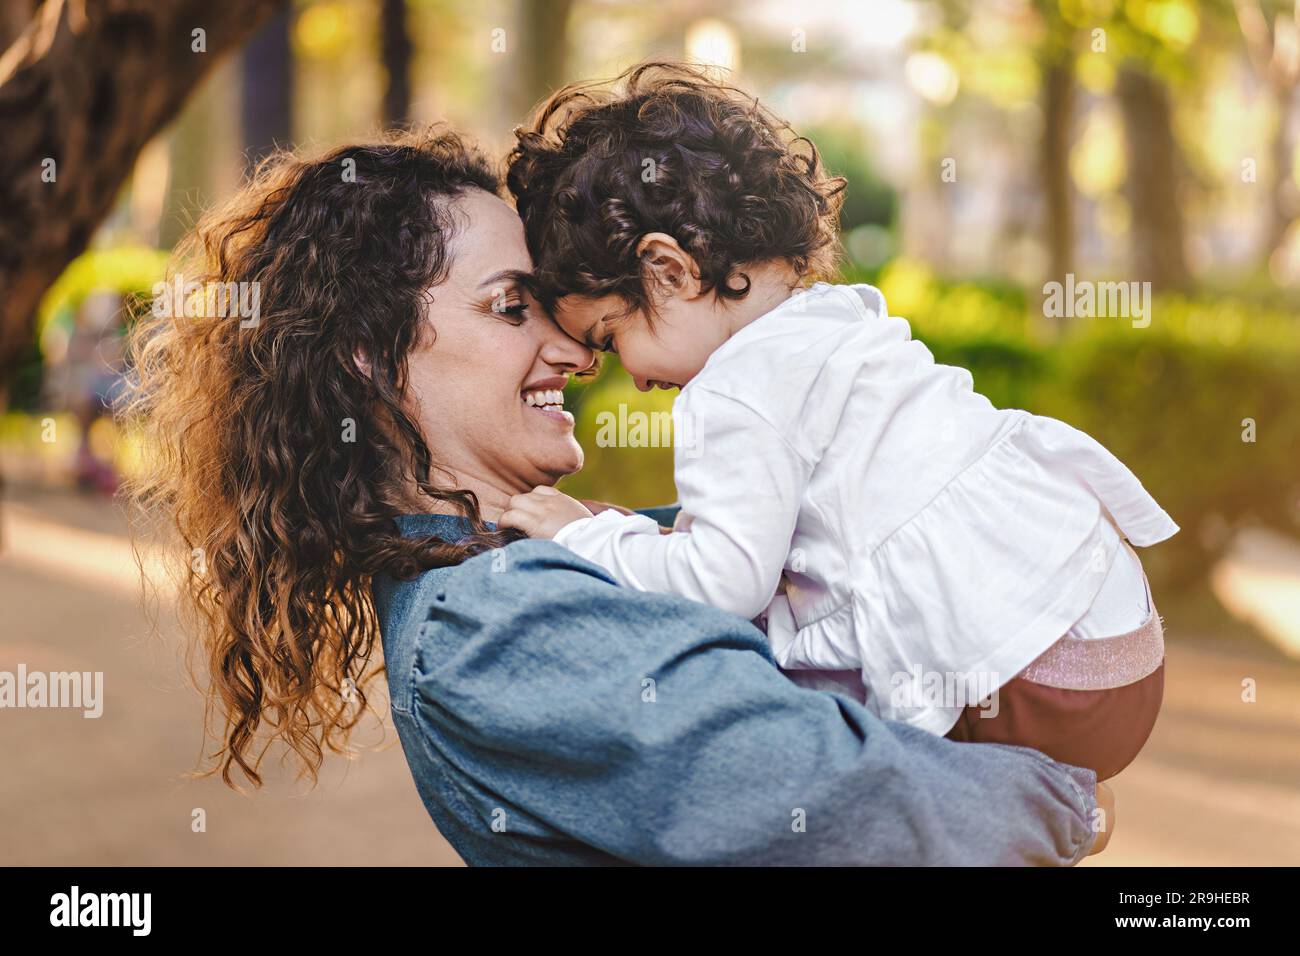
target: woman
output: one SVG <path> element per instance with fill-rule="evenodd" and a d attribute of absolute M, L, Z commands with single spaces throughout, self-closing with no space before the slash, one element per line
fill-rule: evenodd
<path fill-rule="evenodd" d="M 214 766 L 232 786 L 237 771 L 256 785 L 266 738 L 284 740 L 314 778 L 326 748 L 339 750 L 365 707 L 381 639 L 392 714 L 419 792 L 440 831 L 468 863 L 883 863 L 1073 863 L 1105 843 L 1093 830 L 1095 776 L 1021 747 L 958 744 L 879 719 L 845 696 L 797 687 L 776 670 L 761 634 L 742 619 L 682 599 L 619 589 L 603 571 L 550 542 L 516 540 L 493 526 L 511 496 L 579 470 L 583 458 L 558 392 L 595 357 L 561 331 L 527 294 L 528 257 L 521 227 L 488 163 L 451 132 L 436 130 L 335 150 L 319 158 L 277 157 L 231 202 L 205 219 L 180 258 L 186 281 L 259 284 L 261 312 L 256 324 L 218 315 L 152 316 L 136 329 L 138 393 L 131 410 L 158 454 L 136 497 L 170 515 L 184 543 L 186 593 L 223 728 Z"/>

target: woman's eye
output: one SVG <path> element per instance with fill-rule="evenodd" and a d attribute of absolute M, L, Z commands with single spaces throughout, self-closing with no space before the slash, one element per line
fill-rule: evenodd
<path fill-rule="evenodd" d="M 614 341 L 614 336 L 612 335 L 607 336 L 602 344 L 601 349 L 606 352 L 611 352 L 617 355 L 617 350 Z"/>
<path fill-rule="evenodd" d="M 517 321 L 521 321 L 525 318 L 528 307 L 527 303 L 519 303 L 495 306 L 493 311 L 500 315 L 509 316 Z"/>

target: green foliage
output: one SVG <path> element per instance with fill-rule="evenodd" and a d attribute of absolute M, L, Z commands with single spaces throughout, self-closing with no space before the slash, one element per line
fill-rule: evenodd
<path fill-rule="evenodd" d="M 38 341 L 32 338 L 18 363 L 9 390 L 7 404 L 9 408 L 24 411 L 33 410 L 38 407 L 42 388 L 45 380 L 45 363 Z"/>
<path fill-rule="evenodd" d="M 633 508 L 650 507 L 672 503 L 676 498 L 673 476 L 673 455 L 671 447 L 650 445 L 661 435 L 653 425 L 670 413 L 675 392 L 661 391 L 639 392 L 613 356 L 607 355 L 599 378 L 590 384 L 572 384 L 566 395 L 566 406 L 575 412 L 576 424 L 575 433 L 586 454 L 582 472 L 565 479 L 560 488 L 575 497 L 609 501 Z M 639 433 L 634 427 L 638 422 L 646 426 Z M 629 425 L 619 431 L 620 421 Z"/>
<path fill-rule="evenodd" d="M 898 197 L 893 188 L 883 180 L 870 160 L 871 151 L 863 140 L 864 134 L 858 127 L 827 126 L 802 131 L 816 145 L 824 166 L 831 174 L 844 176 L 848 181 L 841 210 L 841 228 L 846 233 L 861 225 L 890 226 L 897 216 Z"/>
<path fill-rule="evenodd" d="M 1155 551 L 1155 574 L 1170 583 L 1186 584 L 1198 581 L 1227 543 L 1231 526 L 1258 522 L 1293 534 L 1300 526 L 1300 330 L 1294 317 L 1279 313 L 1253 314 L 1248 324 L 1240 302 L 1170 299 L 1156 300 L 1152 326 L 1146 330 L 1121 326 L 1081 328 L 1053 351 L 1055 375 L 1040 388 L 1036 411 L 1061 418 L 1094 436 L 1129 465 L 1182 528 L 1182 534 Z"/>
<path fill-rule="evenodd" d="M 115 291 L 127 296 L 146 296 L 153 284 L 162 278 L 167 258 L 167 252 L 139 246 L 89 250 L 76 258 L 43 296 L 36 318 L 36 331 L 15 371 L 8 398 L 8 407 L 21 411 L 32 411 L 39 407 L 45 371 L 42 337 L 51 325 L 61 326 L 66 333 L 71 331 L 78 307 L 91 294 L 100 291 Z"/>
<path fill-rule="evenodd" d="M 163 278 L 168 255 L 166 251 L 139 246 L 127 246 L 118 248 L 91 250 L 84 253 L 70 264 L 44 296 L 38 313 L 37 332 L 42 333 L 48 324 L 70 314 L 91 293 L 103 290 L 117 291 L 125 295 L 147 295 L 155 283 Z"/>

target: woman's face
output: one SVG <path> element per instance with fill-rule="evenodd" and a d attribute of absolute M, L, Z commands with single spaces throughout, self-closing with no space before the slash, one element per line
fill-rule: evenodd
<path fill-rule="evenodd" d="M 420 423 L 435 461 L 450 474 L 454 485 L 476 492 L 485 518 L 493 520 L 511 495 L 549 484 L 582 468 L 583 452 L 573 436 L 573 417 L 563 409 L 561 392 L 571 374 L 591 366 L 594 352 L 572 339 L 505 273 L 532 269 L 522 225 L 515 211 L 502 200 L 481 190 L 469 190 L 455 201 L 453 215 L 459 224 L 449 250 L 451 265 L 445 281 L 432 289 L 428 317 L 432 332 L 409 353 L 409 385 Z M 433 484 L 446 487 L 450 476 L 434 475 Z"/>

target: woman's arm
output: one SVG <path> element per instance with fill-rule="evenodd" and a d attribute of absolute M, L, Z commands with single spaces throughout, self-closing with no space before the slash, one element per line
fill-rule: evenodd
<path fill-rule="evenodd" d="M 847 697 L 798 688 L 776 670 L 761 634 L 742 619 L 673 596 L 638 593 L 616 586 L 603 570 L 548 541 L 521 541 L 496 556 L 482 554 L 459 567 L 430 601 L 413 675 L 416 718 L 433 740 L 455 742 L 456 761 L 480 786 L 562 833 L 625 860 L 647 864 L 1073 864 L 1092 847 L 1095 776 L 1090 771 L 1061 765 L 1028 748 L 956 743 L 877 717 Z"/>

